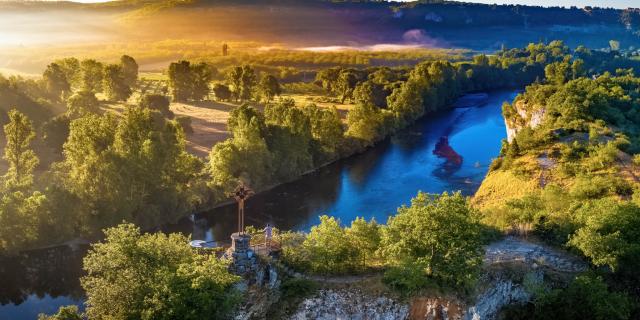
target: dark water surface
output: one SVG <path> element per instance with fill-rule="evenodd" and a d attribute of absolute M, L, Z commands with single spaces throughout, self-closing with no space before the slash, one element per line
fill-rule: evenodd
<path fill-rule="evenodd" d="M 502 139 L 506 137 L 504 121 L 501 115 L 502 102 L 513 100 L 517 91 L 497 91 L 489 94 L 488 101 L 480 107 L 459 108 L 426 117 L 413 126 L 364 153 L 330 165 L 291 183 L 280 186 L 249 199 L 246 206 L 246 225 L 264 226 L 267 222 L 281 229 L 307 230 L 319 221 L 319 215 L 326 214 L 336 216 L 345 224 L 359 216 L 383 222 L 400 206 L 409 203 L 419 190 L 432 193 L 461 190 L 465 195 L 472 195 L 482 182 L 492 158 L 498 155 Z M 57 248 L 33 252 L 9 259 L 0 260 L 0 320 L 35 319 L 38 313 L 54 313 L 60 305 L 82 304 L 83 296 L 79 283 L 82 257 L 86 249 Z M 161 228 L 164 231 L 192 234 L 193 239 L 214 240 L 226 240 L 237 228 L 236 206 L 225 206 Z M 449 146 L 463 159 L 459 165 L 433 154 L 435 145 L 443 137 L 448 137 Z"/>

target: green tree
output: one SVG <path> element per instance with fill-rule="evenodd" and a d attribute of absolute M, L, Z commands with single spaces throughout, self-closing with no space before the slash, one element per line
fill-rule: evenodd
<path fill-rule="evenodd" d="M 4 132 L 6 139 L 6 143 L 3 158 L 8 162 L 9 166 L 8 171 L 4 178 L 6 187 L 30 187 L 33 183 L 33 171 L 39 162 L 35 153 L 31 148 L 30 144 L 35 137 L 35 133 L 32 122 L 23 114 L 14 109 L 8 113 L 9 119 L 9 123 L 4 126 Z"/>
<path fill-rule="evenodd" d="M 43 209 L 47 197 L 37 191 L 30 195 L 25 191 L 18 191 L 8 190 L 0 193 L 0 253 L 4 254 L 9 253 L 15 253 L 33 246 L 40 236 L 38 228 L 38 219 Z"/>
<path fill-rule="evenodd" d="M 47 67 L 43 74 L 43 78 L 47 92 L 53 96 L 57 100 L 59 100 L 70 91 L 70 85 L 62 69 L 59 65 L 55 63 L 50 63 Z"/>
<path fill-rule="evenodd" d="M 213 185 L 229 190 L 235 188 L 238 182 L 242 181 L 248 184 L 253 188 L 258 190 L 268 184 L 271 180 L 273 175 L 272 162 L 272 156 L 267 146 L 266 137 L 266 126 L 263 116 L 255 109 L 245 104 L 233 110 L 228 120 L 228 127 L 232 134 L 232 138 L 214 146 L 210 154 L 210 170 Z"/>
<path fill-rule="evenodd" d="M 369 223 L 364 218 L 358 217 L 351 223 L 351 226 L 346 231 L 346 235 L 352 246 L 358 249 L 359 254 L 363 262 L 365 266 L 369 260 L 373 258 L 376 251 L 379 247 L 381 239 L 381 228 L 373 218 Z"/>
<path fill-rule="evenodd" d="M 105 66 L 104 70 L 103 79 L 103 89 L 109 100 L 116 101 L 126 101 L 132 93 L 131 88 L 127 85 L 121 65 L 111 64 Z"/>
<path fill-rule="evenodd" d="M 585 223 L 569 240 L 568 244 L 578 249 L 597 266 L 608 266 L 612 271 L 627 273 L 627 279 L 640 279 L 640 274 L 636 267 L 640 260 L 640 222 L 640 208 L 634 204 L 630 203 L 619 204 L 614 201 L 606 199 L 590 203 L 583 212 L 587 212 L 589 216 L 583 217 Z"/>
<path fill-rule="evenodd" d="M 309 253 L 309 261 L 312 271 L 318 273 L 342 273 L 354 271 L 361 265 L 357 249 L 351 243 L 344 228 L 340 227 L 340 221 L 335 218 L 324 215 L 320 217 L 320 224 L 312 227 L 310 232 L 307 236 L 302 245 L 304 249 Z"/>
<path fill-rule="evenodd" d="M 191 210 L 194 198 L 188 186 L 201 167 L 201 163 L 196 158 L 185 151 L 184 134 L 179 124 L 167 120 L 158 112 L 147 109 L 128 107 L 120 119 L 108 114 L 101 116 L 91 115 L 72 121 L 68 142 L 64 146 L 65 159 L 61 165 L 66 188 L 79 199 L 83 207 L 85 225 L 94 230 L 105 226 L 114 225 L 124 219 L 146 226 L 155 225 Z"/>
<path fill-rule="evenodd" d="M 267 103 L 271 101 L 275 96 L 281 95 L 281 88 L 279 83 L 276 77 L 272 75 L 268 74 L 262 77 L 258 86 L 258 91 L 259 89 L 260 95 L 264 98 Z"/>
<path fill-rule="evenodd" d="M 124 224 L 117 227 L 105 230 L 106 237 L 103 242 L 94 244 L 84 260 L 83 267 L 87 274 L 80 281 L 87 295 L 87 314 L 90 319 L 210 319 L 227 319 L 232 309 L 239 301 L 239 296 L 231 286 L 240 279 L 227 271 L 227 262 L 218 259 L 213 255 L 200 255 L 188 246 L 188 238 L 178 234 L 165 235 L 161 233 L 142 234 L 138 228 L 131 224 Z"/>
<path fill-rule="evenodd" d="M 230 85 L 233 98 L 237 101 L 240 97 L 243 83 L 242 82 L 243 68 L 240 66 L 236 66 L 231 69 L 227 75 L 227 81 Z"/>
<path fill-rule="evenodd" d="M 83 314 L 79 312 L 78 306 L 74 305 L 64 306 L 60 307 L 56 314 L 50 316 L 43 314 L 38 314 L 38 320 L 83 320 L 84 318 Z"/>
<path fill-rule="evenodd" d="M 329 159 L 332 159 L 336 154 L 344 139 L 344 128 L 339 114 L 337 108 L 334 106 L 330 108 L 320 108 L 314 103 L 303 108 L 303 112 L 305 112 L 310 120 L 312 138 L 320 144 L 320 150 L 327 155 Z"/>
<path fill-rule="evenodd" d="M 138 65 L 134 58 L 127 55 L 123 55 L 120 59 L 120 66 L 122 70 L 123 79 L 126 86 L 131 87 L 135 87 L 137 83 L 138 77 Z"/>
<path fill-rule="evenodd" d="M 389 218 L 386 228 L 383 228 L 380 253 L 385 256 L 389 265 L 402 268 L 410 264 L 421 269 L 425 278 L 443 285 L 467 288 L 475 282 L 480 267 L 483 253 L 481 239 L 481 229 L 475 218 L 475 213 L 461 193 L 434 195 L 430 195 L 420 192 L 416 198 L 412 199 L 410 207 L 404 206 L 398 209 L 398 215 Z"/>
<path fill-rule="evenodd" d="M 169 109 L 170 103 L 169 99 L 167 96 L 155 94 L 147 94 L 142 96 L 138 105 L 142 108 L 159 111 L 164 117 L 170 119 L 174 117 L 174 113 Z"/>
<path fill-rule="evenodd" d="M 191 65 L 192 88 L 191 93 L 191 99 L 198 101 L 204 100 L 209 94 L 210 90 L 209 86 L 213 75 L 211 67 L 205 63 L 200 63 Z"/>
<path fill-rule="evenodd" d="M 93 91 L 87 90 L 81 90 L 72 95 L 67 101 L 67 115 L 71 118 L 78 118 L 83 116 L 89 113 L 95 113 L 93 114 L 100 113 L 99 102 L 95 95 Z"/>
<path fill-rule="evenodd" d="M 276 177 L 281 181 L 287 181 L 298 176 L 312 168 L 313 164 L 313 158 L 309 151 L 311 138 L 310 118 L 300 109 L 295 106 L 295 102 L 291 99 L 285 99 L 276 104 L 267 105 L 265 109 L 265 121 L 268 126 L 269 135 L 267 139 L 267 144 L 273 156 Z"/>
<path fill-rule="evenodd" d="M 578 276 L 572 281 L 566 289 L 555 289 L 536 298 L 534 302 L 535 310 L 532 319 L 555 319 L 562 320 L 585 319 L 603 320 L 608 319 L 630 319 L 631 313 L 631 304 L 628 297 L 622 293 L 610 292 L 601 278 L 586 274 Z M 568 306 L 580 306 L 578 307 L 566 307 Z"/>
<path fill-rule="evenodd" d="M 182 60 L 178 62 L 174 62 L 169 65 L 168 72 L 169 84 L 171 95 L 174 101 L 181 102 L 187 101 L 191 97 L 192 93 L 192 85 L 191 66 L 190 61 Z"/>
<path fill-rule="evenodd" d="M 216 98 L 220 101 L 229 101 L 232 96 L 232 93 L 228 86 L 218 83 L 214 85 L 212 89 Z"/>
<path fill-rule="evenodd" d="M 380 138 L 384 132 L 384 127 L 383 129 L 384 121 L 383 116 L 379 108 L 372 105 L 358 104 L 350 110 L 347 116 L 347 124 L 348 128 L 346 135 L 361 140 L 363 145 L 370 146 Z"/>
<path fill-rule="evenodd" d="M 339 75 L 336 83 L 335 88 L 341 97 L 341 103 L 344 103 L 346 99 L 352 99 L 354 91 L 358 83 L 358 76 L 354 71 L 346 69 L 341 71 Z"/>
<path fill-rule="evenodd" d="M 374 81 L 365 81 L 358 84 L 355 89 L 353 93 L 353 98 L 356 103 L 365 104 L 372 104 L 378 107 L 382 108 L 387 107 L 387 103 L 386 99 L 389 94 L 384 90 L 384 86 L 373 82 Z"/>
<path fill-rule="evenodd" d="M 87 59 L 80 62 L 81 76 L 81 89 L 90 91 L 95 93 L 103 91 L 102 86 L 104 71 L 104 65 L 96 60 L 91 59 Z"/>
<path fill-rule="evenodd" d="M 256 86 L 257 82 L 257 77 L 255 71 L 252 67 L 248 65 L 244 65 L 242 68 L 241 85 L 240 89 L 239 96 L 242 101 L 250 100 L 252 96 L 254 91 L 254 87 Z"/>
<path fill-rule="evenodd" d="M 316 82 L 325 89 L 329 93 L 334 93 L 336 89 L 338 78 L 340 75 L 341 68 L 338 67 L 325 69 L 320 70 L 316 75 Z"/>

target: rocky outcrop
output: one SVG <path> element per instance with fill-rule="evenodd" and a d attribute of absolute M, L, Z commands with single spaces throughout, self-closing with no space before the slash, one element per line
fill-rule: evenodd
<path fill-rule="evenodd" d="M 315 296 L 306 299 L 302 302 L 297 311 L 290 319 L 297 320 L 317 319 L 322 320 L 340 320 L 344 319 L 363 320 L 384 320 L 407 319 L 409 315 L 409 306 L 405 304 L 384 296 L 371 296 L 356 289 L 348 290 L 320 290 Z"/>
<path fill-rule="evenodd" d="M 410 310 L 409 319 L 414 320 L 461 320 L 464 313 L 463 304 L 459 302 L 455 299 L 423 297 L 419 297 L 412 300 Z"/>
<path fill-rule="evenodd" d="M 497 281 L 488 289 L 478 297 L 475 304 L 466 310 L 463 320 L 490 320 L 495 319 L 499 311 L 504 307 L 508 305 L 527 302 L 532 296 L 526 291 L 522 285 L 515 284 L 509 280 Z"/>
<path fill-rule="evenodd" d="M 544 267 L 557 272 L 570 273 L 580 272 L 586 270 L 586 264 L 582 261 L 566 253 L 544 246 L 526 241 L 513 237 L 508 237 L 503 240 L 493 243 L 486 248 L 486 252 L 484 260 L 485 265 L 493 265 L 516 262 L 521 263 L 532 269 L 536 269 L 539 267 Z"/>
<path fill-rule="evenodd" d="M 530 106 L 523 100 L 517 100 L 506 108 L 503 112 L 506 128 L 508 141 L 511 143 L 519 131 L 526 127 L 533 129 L 539 126 L 542 122 L 546 113 L 546 108 L 542 106 Z"/>

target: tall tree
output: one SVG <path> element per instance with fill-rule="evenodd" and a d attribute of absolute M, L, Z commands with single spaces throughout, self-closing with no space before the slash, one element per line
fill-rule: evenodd
<path fill-rule="evenodd" d="M 402 267 L 403 263 L 407 263 L 421 272 L 423 277 L 440 284 L 457 287 L 467 287 L 473 284 L 477 276 L 482 260 L 482 248 L 480 238 L 480 228 L 473 211 L 463 196 L 459 192 L 454 194 L 430 195 L 420 192 L 416 198 L 412 199 L 410 207 L 400 207 L 396 216 L 390 217 L 386 228 L 384 228 L 381 244 L 381 253 L 386 257 L 389 264 Z"/>
<path fill-rule="evenodd" d="M 267 103 L 271 101 L 275 96 L 281 95 L 281 88 L 277 78 L 274 76 L 269 74 L 265 74 L 261 79 L 259 85 L 259 89 L 260 95 L 264 98 Z"/>
<path fill-rule="evenodd" d="M 168 70 L 169 83 L 171 95 L 174 101 L 181 102 L 187 101 L 191 97 L 192 93 L 192 87 L 191 66 L 190 61 L 182 60 L 178 62 L 171 63 Z"/>
<path fill-rule="evenodd" d="M 46 89 L 55 99 L 59 100 L 63 98 L 63 95 L 67 94 L 70 90 L 70 84 L 64 73 L 62 69 L 59 65 L 55 63 L 50 63 L 47 67 L 43 74 L 43 80 L 44 80 Z"/>
<path fill-rule="evenodd" d="M 82 83 L 81 87 L 82 89 L 91 91 L 95 93 L 102 91 L 102 86 L 104 71 L 103 73 L 104 67 L 102 63 L 92 59 L 86 59 L 80 63 Z"/>
<path fill-rule="evenodd" d="M 80 90 L 71 96 L 67 101 L 67 115 L 71 118 L 78 118 L 83 116 L 89 113 L 98 113 L 100 109 L 99 106 L 99 102 L 95 95 L 93 91 L 89 90 Z"/>
<path fill-rule="evenodd" d="M 257 77 L 255 71 L 252 67 L 248 65 L 244 65 L 242 68 L 241 86 L 239 95 L 242 101 L 250 100 L 253 94 L 254 88 L 257 82 Z"/>
<path fill-rule="evenodd" d="M 112 64 L 104 67 L 103 81 L 103 85 L 104 91 L 110 100 L 115 101 L 122 101 L 127 100 L 132 93 L 131 89 L 126 83 L 122 67 L 120 65 Z"/>
<path fill-rule="evenodd" d="M 139 68 L 137 63 L 134 58 L 127 55 L 123 55 L 120 59 L 120 65 L 122 69 L 123 76 L 125 84 L 130 87 L 135 87 L 137 83 L 138 77 Z"/>
<path fill-rule="evenodd" d="M 231 91 L 233 95 L 233 98 L 237 101 L 240 97 L 241 94 L 243 69 L 241 66 L 236 66 L 231 69 L 227 75 L 227 80 L 231 87 Z"/>
<path fill-rule="evenodd" d="M 31 121 L 25 115 L 14 109 L 9 112 L 9 123 L 4 126 L 4 131 L 7 142 L 5 148 L 3 157 L 9 164 L 9 169 L 5 177 L 6 181 L 7 187 L 28 187 L 32 185 L 33 181 L 33 171 L 39 162 L 35 153 L 31 148 L 30 144 L 35 137 L 35 132 Z"/>
<path fill-rule="evenodd" d="M 191 82 L 192 84 L 191 99 L 198 101 L 205 99 L 209 94 L 210 90 L 209 86 L 212 78 L 212 67 L 205 63 L 199 63 L 197 64 L 191 65 L 191 75 L 192 79 Z"/>

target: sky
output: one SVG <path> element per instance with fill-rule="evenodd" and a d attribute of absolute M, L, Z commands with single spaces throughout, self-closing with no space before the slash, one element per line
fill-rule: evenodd
<path fill-rule="evenodd" d="M 640 0 L 462 0 L 460 1 L 494 4 L 494 3 L 501 4 L 519 4 L 530 5 L 553 6 L 564 6 L 568 7 L 573 6 L 581 7 L 588 6 L 606 7 L 625 8 L 640 8 Z M 74 0 L 77 2 L 91 3 L 100 2 L 105 2 L 110 0 Z"/>

